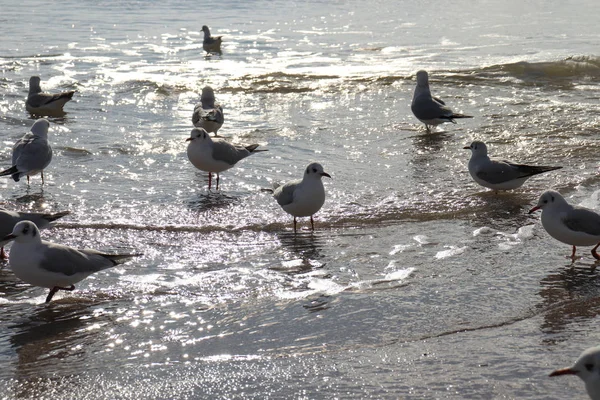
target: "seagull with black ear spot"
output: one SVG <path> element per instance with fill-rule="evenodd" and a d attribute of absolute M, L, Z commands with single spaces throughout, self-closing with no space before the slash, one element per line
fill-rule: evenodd
<path fill-rule="evenodd" d="M 310 216 L 311 228 L 314 232 L 314 224 L 313 215 L 319 211 L 325 202 L 325 192 L 322 177 L 332 178 L 329 174 L 325 172 L 322 165 L 316 162 L 312 162 L 306 167 L 302 180 L 291 181 L 282 185 L 275 185 L 273 195 L 283 210 L 294 217 L 294 231 L 296 234 L 297 228 L 297 217 L 303 217 Z"/>
<path fill-rule="evenodd" d="M 219 190 L 219 173 L 229 169 L 236 165 L 241 160 L 255 153 L 268 150 L 264 149 L 256 149 L 260 144 L 242 145 L 234 145 L 222 139 L 213 139 L 204 128 L 193 128 L 190 134 L 190 137 L 185 140 L 189 142 L 187 149 L 187 155 L 190 162 L 197 168 L 208 173 L 208 187 L 210 191 L 212 184 L 212 172 L 217 174 L 216 190 Z"/>
<path fill-rule="evenodd" d="M 31 285 L 51 289 L 46 298 L 46 303 L 50 302 L 58 290 L 71 291 L 75 289 L 74 285 L 92 274 L 117 265 L 133 257 L 139 256 L 142 254 L 108 254 L 90 249 L 79 250 L 66 246 L 41 240 L 39 228 L 32 221 L 21 221 L 15 225 L 11 233 L 0 240 L 4 241 L 14 240 L 9 257 L 9 264 L 13 272 L 18 278 Z"/>
<path fill-rule="evenodd" d="M 512 161 L 496 158 L 489 158 L 486 143 L 479 141 L 473 141 L 470 145 L 462 148 L 471 150 L 471 157 L 468 164 L 468 170 L 474 181 L 480 185 L 495 190 L 509 190 L 519 188 L 530 178 L 539 174 L 563 168 L 560 166 L 538 166 L 516 163 Z"/>
<path fill-rule="evenodd" d="M 556 370 L 549 375 L 551 377 L 566 375 L 575 375 L 584 381 L 587 392 L 591 400 L 600 400 L 600 346 L 587 349 L 578 358 L 573 366 Z"/>
<path fill-rule="evenodd" d="M 555 239 L 566 244 L 572 245 L 572 250 L 571 259 L 575 260 L 576 246 L 594 246 L 591 252 L 595 259 L 600 260 L 600 255 L 596 252 L 600 244 L 600 214 L 592 210 L 582 207 L 569 205 L 561 194 L 555 191 L 550 190 L 544 192 L 540 197 L 536 206 L 529 211 L 529 214 L 541 209 L 542 210 L 541 219 L 542 224 L 547 233 Z"/>

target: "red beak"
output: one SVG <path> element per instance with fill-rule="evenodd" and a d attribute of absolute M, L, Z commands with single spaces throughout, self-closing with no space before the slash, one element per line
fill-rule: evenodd
<path fill-rule="evenodd" d="M 559 369 L 554 371 L 549 375 L 550 377 L 564 375 L 577 375 L 578 373 L 579 372 L 571 368 L 562 368 L 564 369 Z"/>
<path fill-rule="evenodd" d="M 528 214 L 530 214 L 540 209 L 540 206 L 537 206 L 533 207 L 533 208 L 529 210 Z"/>
<path fill-rule="evenodd" d="M 184 140 L 186 141 L 192 141 L 193 139 L 194 138 L 190 137 L 186 139 Z"/>

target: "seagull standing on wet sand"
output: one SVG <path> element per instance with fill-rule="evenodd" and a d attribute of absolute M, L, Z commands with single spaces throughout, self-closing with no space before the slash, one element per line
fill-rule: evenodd
<path fill-rule="evenodd" d="M 76 91 L 70 91 L 58 93 L 57 94 L 43 93 L 40 84 L 40 77 L 36 76 L 31 76 L 29 83 L 29 91 L 26 103 L 26 108 L 29 113 L 40 115 L 55 115 L 64 113 L 63 108 L 66 102 L 70 101 Z"/>
<path fill-rule="evenodd" d="M 559 241 L 573 246 L 571 257 L 574 261 L 576 250 L 576 246 L 594 246 L 591 252 L 595 259 L 600 260 L 600 256 L 596 251 L 600 245 L 600 215 L 594 211 L 582 207 L 569 205 L 561 194 L 555 191 L 549 190 L 542 194 L 536 206 L 529 211 L 529 215 L 539 209 L 542 209 L 541 221 L 544 228 L 550 236 Z"/>
<path fill-rule="evenodd" d="M 565 375 L 576 375 L 584 381 L 587 392 L 591 400 L 600 400 L 600 346 L 598 347 L 593 347 L 586 350 L 581 354 L 572 367 L 564 368 L 553 371 L 549 376 L 551 377 Z"/>
<path fill-rule="evenodd" d="M 215 104 L 215 97 L 213 89 L 209 86 L 207 86 L 202 89 L 201 99 L 201 103 L 194 108 L 192 119 L 193 125 L 197 127 L 203 128 L 208 132 L 214 133 L 216 138 L 218 131 L 224 123 L 224 116 L 223 109 L 220 104 Z"/>
<path fill-rule="evenodd" d="M 276 187 L 274 189 L 273 195 L 283 210 L 294 217 L 294 233 L 297 229 L 297 223 L 296 218 L 310 216 L 311 229 L 314 230 L 313 214 L 319 211 L 325 202 L 325 192 L 322 180 L 322 176 L 332 178 L 329 174 L 325 172 L 321 164 L 314 162 L 307 166 L 302 180 L 292 181 Z"/>
<path fill-rule="evenodd" d="M 40 230 L 48 227 L 50 223 L 71 213 L 68 210 L 54 214 L 46 213 L 27 213 L 0 209 L 0 238 L 10 234 L 17 223 L 24 220 L 28 220 L 34 222 Z M 0 259 L 8 259 L 4 250 L 4 247 L 9 241 L 0 241 Z"/>
<path fill-rule="evenodd" d="M 221 54 L 221 50 L 222 36 L 212 37 L 209 28 L 205 25 L 200 29 L 204 32 L 203 49 L 208 53 L 216 53 Z"/>
<path fill-rule="evenodd" d="M 428 75 L 426 71 L 422 70 L 417 72 L 417 85 L 415 89 L 411 105 L 411 109 L 416 118 L 425 124 L 427 132 L 431 132 L 430 128 L 446 122 L 456 123 L 454 119 L 463 118 L 472 118 L 472 116 L 454 113 L 450 108 L 446 106 L 444 102 L 438 98 L 432 96 L 430 90 L 428 80 Z"/>
<path fill-rule="evenodd" d="M 511 161 L 492 158 L 488 157 L 487 146 L 482 141 L 475 141 L 469 146 L 464 147 L 464 149 L 470 149 L 472 153 L 468 165 L 469 172 L 473 179 L 480 185 L 495 190 L 508 190 L 515 189 L 523 185 L 526 180 L 533 176 L 538 174 L 563 168 L 559 166 L 535 166 L 523 164 L 518 164 Z"/>
<path fill-rule="evenodd" d="M 194 128 L 191 132 L 190 137 L 185 140 L 189 142 L 187 149 L 188 160 L 197 168 L 208 173 L 209 181 L 209 190 L 211 189 L 212 181 L 212 172 L 217 174 L 216 190 L 218 190 L 219 184 L 219 173 L 231 168 L 239 161 L 257 152 L 266 151 L 256 149 L 260 144 L 242 145 L 234 145 L 222 139 L 212 139 L 207 131 L 202 128 Z"/>
<path fill-rule="evenodd" d="M 16 224 L 11 234 L 4 237 L 1 241 L 14 240 L 9 257 L 9 264 L 16 277 L 34 286 L 49 288 L 50 291 L 45 301 L 50 302 L 55 293 L 59 290 L 71 291 L 75 289 L 74 284 L 82 280 L 92 274 L 119 264 L 130 258 L 135 257 L 142 254 L 122 254 L 112 255 L 89 249 L 78 250 L 70 247 L 41 240 L 39 228 L 32 221 L 22 221 Z"/>
<path fill-rule="evenodd" d="M 50 124 L 47 119 L 37 119 L 33 125 L 30 132 L 26 133 L 22 138 L 17 141 L 13 147 L 12 162 L 13 165 L 9 168 L 0 172 L 0 176 L 11 175 L 14 181 L 18 182 L 22 176 L 26 175 L 28 184 L 30 176 L 41 172 L 42 184 L 44 183 L 44 178 L 43 171 L 50 163 L 52 159 L 52 149 L 48 142 L 47 137 L 48 131 Z"/>

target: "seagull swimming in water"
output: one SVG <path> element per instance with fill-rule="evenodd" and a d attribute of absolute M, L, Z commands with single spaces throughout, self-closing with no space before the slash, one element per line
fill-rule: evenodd
<path fill-rule="evenodd" d="M 471 157 L 468 164 L 469 173 L 478 184 L 496 191 L 516 189 L 524 184 L 526 180 L 535 175 L 563 168 L 559 166 L 535 166 L 523 164 L 518 164 L 512 161 L 493 158 L 488 157 L 487 146 L 482 141 L 475 141 L 463 149 L 471 149 Z"/>
<path fill-rule="evenodd" d="M 5 241 L 14 240 L 9 257 L 9 265 L 16 276 L 23 281 L 32 285 L 51 289 L 44 301 L 49 302 L 58 290 L 71 291 L 75 289 L 75 284 L 92 274 L 119 264 L 131 258 L 142 254 L 120 254 L 112 255 L 89 249 L 78 250 L 70 247 L 41 240 L 39 228 L 32 221 L 21 221 L 14 226 L 12 233 L 0 240 Z"/>
<path fill-rule="evenodd" d="M 65 103 L 71 100 L 75 92 L 76 91 L 69 91 L 53 94 L 42 92 L 39 76 L 32 76 L 29 81 L 29 91 L 26 103 L 26 108 L 29 113 L 42 116 L 47 115 L 54 116 L 64 114 L 63 107 Z"/>
<path fill-rule="evenodd" d="M 197 127 L 203 128 L 208 132 L 213 132 L 216 138 L 218 131 L 224 123 L 224 115 L 222 106 L 215 102 L 215 97 L 213 89 L 209 86 L 207 86 L 202 89 L 201 99 L 201 103 L 194 108 L 192 119 L 193 125 Z"/>
<path fill-rule="evenodd" d="M 201 29 L 204 33 L 203 48 L 208 54 L 212 53 L 216 53 L 221 54 L 221 50 L 222 36 L 212 37 L 209 29 L 205 24 Z"/>
<path fill-rule="evenodd" d="M 50 163 L 52 159 L 52 149 L 48 142 L 47 137 L 50 122 L 43 118 L 35 121 L 30 132 L 26 133 L 22 138 L 17 141 L 13 147 L 12 160 L 12 166 L 0 172 L 0 176 L 11 175 L 14 181 L 18 182 L 22 176 L 27 176 L 28 185 L 30 180 L 30 176 L 41 173 L 42 181 L 43 185 L 44 179 L 43 171 Z"/>
<path fill-rule="evenodd" d="M 446 122 L 456 123 L 454 119 L 463 118 L 473 118 L 472 116 L 455 113 L 440 99 L 432 96 L 429 86 L 428 79 L 428 73 L 423 70 L 416 72 L 417 84 L 414 93 L 411 105 L 411 109 L 416 118 L 425 124 L 427 132 L 430 132 L 430 128 Z"/>
<path fill-rule="evenodd" d="M 302 179 L 275 186 L 273 193 L 274 197 L 283 210 L 294 217 L 294 232 L 296 232 L 297 224 L 296 218 L 310 216 L 311 228 L 314 231 L 314 224 L 313 215 L 319 211 L 325 202 L 325 192 L 322 180 L 322 176 L 332 178 L 329 174 L 325 172 L 321 164 L 314 162 L 309 164 L 306 168 Z"/>
<path fill-rule="evenodd" d="M 212 139 L 207 131 L 203 128 L 194 128 L 191 132 L 190 137 L 185 140 L 189 142 L 187 149 L 188 158 L 195 167 L 201 170 L 209 173 L 209 190 L 211 189 L 212 181 L 212 172 L 217 174 L 216 190 L 218 190 L 219 184 L 219 173 L 229 169 L 236 165 L 236 163 L 256 152 L 267 151 L 262 149 L 258 151 L 259 144 L 243 145 L 234 145 L 222 139 Z"/>

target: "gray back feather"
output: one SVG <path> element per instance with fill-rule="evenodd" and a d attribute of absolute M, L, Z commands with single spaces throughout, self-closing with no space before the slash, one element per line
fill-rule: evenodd
<path fill-rule="evenodd" d="M 223 140 L 213 140 L 213 158 L 216 160 L 225 162 L 230 165 L 234 165 L 239 161 L 249 156 L 249 155 L 253 153 L 243 146 L 238 145 L 234 145 L 230 143 Z"/>
<path fill-rule="evenodd" d="M 563 218 L 563 221 L 568 228 L 574 231 L 583 232 L 592 235 L 600 236 L 600 215 L 593 211 L 580 207 L 574 207 L 572 211 L 568 215 L 570 216 Z"/>
<path fill-rule="evenodd" d="M 294 199 L 294 191 L 303 180 L 298 180 L 296 181 L 292 181 L 278 187 L 274 189 L 273 195 L 276 200 L 280 206 L 284 206 L 292 203 Z"/>

